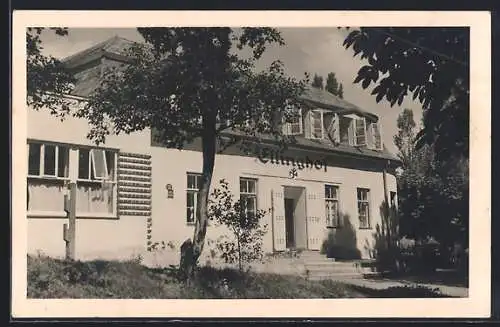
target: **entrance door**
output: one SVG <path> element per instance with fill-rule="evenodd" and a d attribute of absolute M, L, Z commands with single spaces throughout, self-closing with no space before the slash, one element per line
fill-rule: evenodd
<path fill-rule="evenodd" d="M 285 212 L 285 216 L 286 238 L 286 247 L 289 248 L 294 248 L 295 246 L 295 236 L 294 219 L 295 203 L 294 199 L 286 198 L 284 200 Z"/>

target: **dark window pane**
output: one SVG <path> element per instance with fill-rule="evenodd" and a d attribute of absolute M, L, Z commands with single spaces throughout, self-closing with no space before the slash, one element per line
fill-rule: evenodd
<path fill-rule="evenodd" d="M 36 144 L 29 144 L 29 153 L 28 174 L 30 175 L 39 175 L 40 173 L 40 152 L 41 146 L 42 145 L 34 143 Z"/>
<path fill-rule="evenodd" d="M 78 178 L 83 179 L 89 179 L 89 150 L 85 149 L 80 149 L 79 152 L 79 169 Z"/>
<path fill-rule="evenodd" d="M 69 154 L 69 150 L 67 147 L 63 146 L 59 146 L 58 151 L 58 177 L 68 177 L 68 172 Z"/>
<path fill-rule="evenodd" d="M 107 151 L 105 152 L 106 156 L 106 160 L 108 172 L 108 175 L 111 180 L 114 180 L 114 176 L 115 160 L 115 153 L 111 151 Z"/>
<path fill-rule="evenodd" d="M 55 157 L 56 147 L 52 145 L 45 145 L 44 154 L 44 175 L 56 176 L 55 175 L 55 165 L 56 160 Z"/>

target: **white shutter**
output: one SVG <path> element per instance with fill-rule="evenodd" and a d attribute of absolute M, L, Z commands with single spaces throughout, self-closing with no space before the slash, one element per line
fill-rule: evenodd
<path fill-rule="evenodd" d="M 373 123 L 372 126 L 373 135 L 374 143 L 374 148 L 378 149 L 382 149 L 381 134 L 380 128 L 378 123 Z"/>
<path fill-rule="evenodd" d="M 276 187 L 271 190 L 272 204 L 273 233 L 274 247 L 274 251 L 284 251 L 286 248 L 286 234 L 285 219 L 284 196 L 284 191 L 282 186 Z"/>
<path fill-rule="evenodd" d="M 375 149 L 375 145 L 374 130 L 374 126 L 373 128 L 374 123 L 370 123 L 368 126 L 367 131 L 367 147 L 371 149 Z"/>
<path fill-rule="evenodd" d="M 305 137 L 307 138 L 311 138 L 311 112 L 309 109 L 306 113 L 304 120 L 304 129 Z"/>
<path fill-rule="evenodd" d="M 306 217 L 307 221 L 307 227 L 308 249 L 313 250 L 320 250 L 323 241 L 324 233 L 326 222 L 326 216 L 324 198 L 324 190 L 322 185 L 317 187 L 313 188 L 307 190 L 307 213 Z"/>

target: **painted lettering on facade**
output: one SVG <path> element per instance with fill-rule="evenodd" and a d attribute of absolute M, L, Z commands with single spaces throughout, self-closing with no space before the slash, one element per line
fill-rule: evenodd
<path fill-rule="evenodd" d="M 290 155 L 286 155 L 281 151 L 263 147 L 264 148 L 256 148 L 256 150 L 259 161 L 265 164 L 271 164 L 287 166 L 296 168 L 300 170 L 306 169 L 315 169 L 319 170 L 323 169 L 327 173 L 327 164 L 325 159 L 315 159 L 308 156 L 302 157 L 295 157 Z"/>

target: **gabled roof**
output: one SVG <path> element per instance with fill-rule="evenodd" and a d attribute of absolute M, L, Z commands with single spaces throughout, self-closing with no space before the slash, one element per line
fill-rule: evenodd
<path fill-rule="evenodd" d="M 348 114 L 353 113 L 366 117 L 376 122 L 378 121 L 378 117 L 376 114 L 366 111 L 347 101 L 336 96 L 328 91 L 310 86 L 305 91 L 300 97 L 300 99 L 309 104 L 313 106 L 334 111 L 340 113 Z"/>
<path fill-rule="evenodd" d="M 135 42 L 118 36 L 113 37 L 108 39 L 89 48 L 67 57 L 62 59 L 62 61 L 68 68 L 73 69 L 77 68 L 95 60 L 105 57 L 109 57 L 115 60 L 128 61 L 128 58 L 125 56 L 126 52 Z"/>

